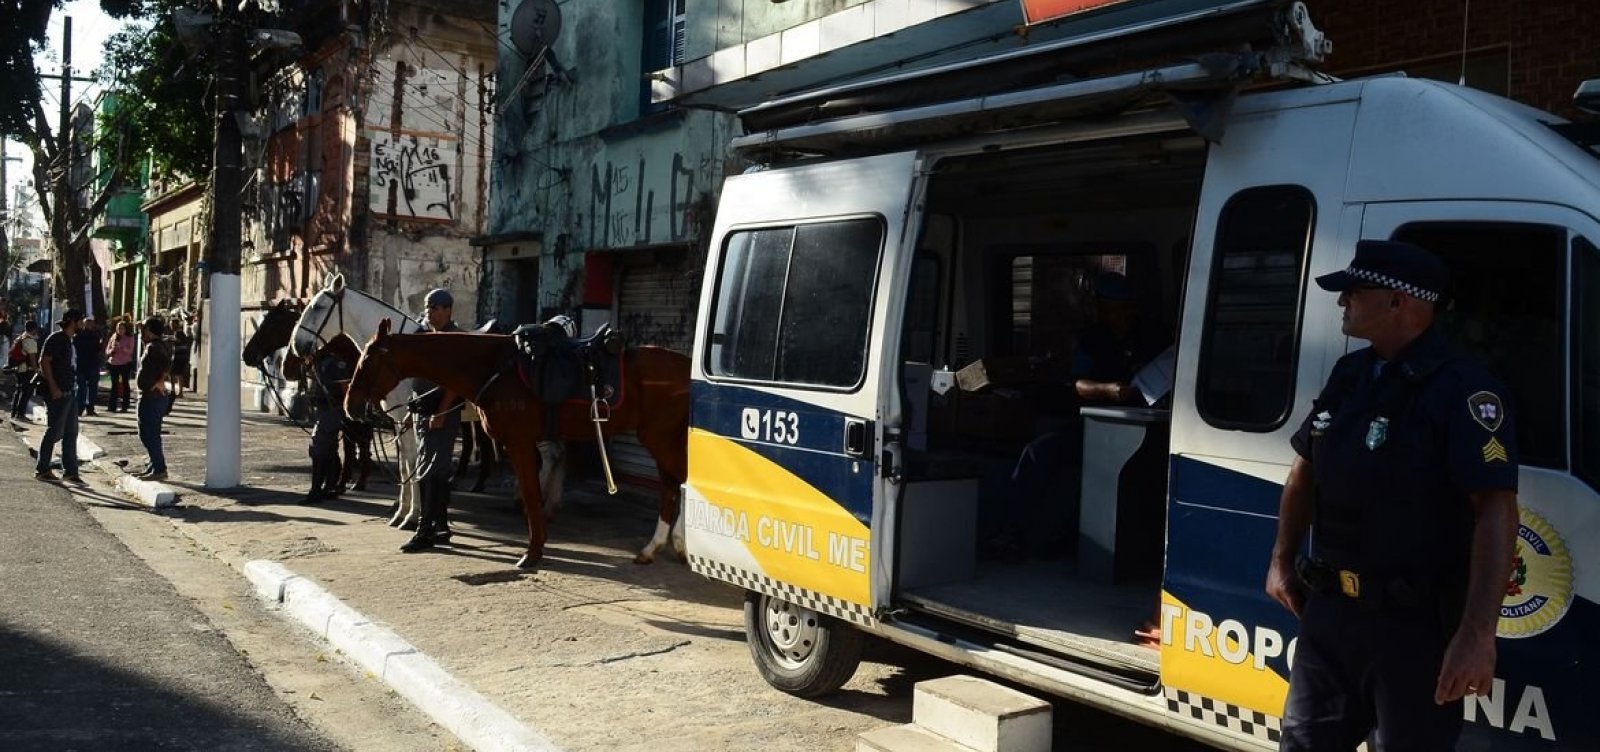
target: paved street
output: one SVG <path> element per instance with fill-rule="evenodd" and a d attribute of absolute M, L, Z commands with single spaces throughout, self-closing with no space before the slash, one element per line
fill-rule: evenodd
<path fill-rule="evenodd" d="M 739 593 L 695 575 L 669 557 L 653 566 L 635 566 L 630 559 L 654 525 L 651 500 L 636 496 L 606 497 L 579 483 L 553 523 L 546 562 L 537 573 L 513 569 L 525 532 L 504 485 L 491 494 L 457 493 L 452 515 L 458 541 L 435 552 L 409 556 L 396 552 L 405 535 L 382 524 L 394 486 L 375 477 L 372 493 L 355 494 L 316 508 L 296 504 L 307 482 L 304 434 L 280 418 L 248 412 L 243 435 L 246 486 L 222 496 L 203 493 L 203 401 L 189 398 L 180 402 L 169 421 L 167 444 L 174 486 L 184 493 L 178 509 L 140 516 L 176 528 L 214 556 L 237 565 L 248 559 L 274 559 L 320 584 L 364 614 L 383 622 L 497 705 L 544 733 L 565 750 L 851 750 L 857 733 L 910 720 L 913 683 L 961 671 L 953 665 L 885 644 L 873 643 L 859 673 L 839 694 L 819 702 L 793 698 L 773 690 L 757 676 L 743 642 Z M 1190 750 L 1195 744 L 1062 701 L 1056 709 L 1058 749 L 1099 749 L 1130 744 L 1141 750 Z M 103 415 L 86 421 L 86 434 L 108 451 L 107 461 L 143 465 L 131 417 Z M 345 743 L 359 749 L 395 747 L 359 738 Z M 426 750 L 425 730 L 401 737 Z M 442 749 L 447 734 L 431 742 Z"/>
<path fill-rule="evenodd" d="M 0 550 L 0 575 L 6 586 L 0 605 L 0 750 L 327 750 L 338 746 L 308 727 L 192 605 L 170 583 L 103 529 L 67 489 L 34 481 L 27 451 L 9 436 L 0 443 L 0 508 L 11 530 Z"/>

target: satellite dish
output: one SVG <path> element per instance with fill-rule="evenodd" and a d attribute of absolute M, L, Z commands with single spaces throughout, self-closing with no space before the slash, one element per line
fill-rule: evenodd
<path fill-rule="evenodd" d="M 512 43 L 519 52 L 526 56 L 536 55 L 551 45 L 559 35 L 562 22 L 559 8 L 554 0 L 523 0 L 514 12 L 510 24 L 510 34 Z"/>

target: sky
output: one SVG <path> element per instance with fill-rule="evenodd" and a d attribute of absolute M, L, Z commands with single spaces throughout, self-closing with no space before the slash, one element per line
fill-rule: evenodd
<path fill-rule="evenodd" d="M 42 73 L 57 74 L 61 70 L 60 56 L 65 18 L 70 16 L 73 22 L 72 65 L 74 76 L 89 77 L 100 64 L 105 41 L 122 27 L 123 22 L 106 16 L 99 8 L 99 0 L 72 0 L 54 11 L 49 22 L 49 42 L 46 49 L 35 55 L 36 68 Z M 7 141 L 4 155 L 12 160 L 7 167 L 7 186 L 28 186 L 32 179 L 32 160 L 30 151 L 20 143 Z M 60 82 L 52 79 L 42 81 L 44 107 L 51 125 L 55 129 L 60 98 Z M 74 81 L 71 85 L 71 100 L 92 105 L 103 89 L 100 85 Z M 36 218 L 35 222 L 42 226 L 42 218 Z M 8 200 L 15 194 L 7 193 Z"/>

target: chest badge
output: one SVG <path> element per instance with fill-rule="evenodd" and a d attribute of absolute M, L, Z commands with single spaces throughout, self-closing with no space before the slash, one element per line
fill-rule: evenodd
<path fill-rule="evenodd" d="M 1365 439 L 1365 445 L 1370 450 L 1375 450 L 1384 443 L 1387 437 L 1387 431 L 1389 423 L 1388 418 L 1380 416 L 1373 419 L 1368 428 Z"/>
<path fill-rule="evenodd" d="M 1322 411 L 1313 417 L 1310 434 L 1314 437 L 1319 437 L 1323 435 L 1330 426 L 1332 417 L 1330 412 L 1326 411 Z"/>

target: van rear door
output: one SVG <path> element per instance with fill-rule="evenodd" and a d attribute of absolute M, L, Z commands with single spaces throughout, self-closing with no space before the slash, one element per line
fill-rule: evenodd
<path fill-rule="evenodd" d="M 694 351 L 692 424 L 685 498 L 686 541 L 692 567 L 702 574 L 858 623 L 866 623 L 888 594 L 872 584 L 871 570 L 886 552 L 871 550 L 892 482 L 881 469 L 884 421 L 898 422 L 897 369 L 884 369 L 899 335 L 885 325 L 900 267 L 910 262 L 902 250 L 911 220 L 915 151 L 779 169 L 731 177 L 726 181 L 713 232 Z"/>

